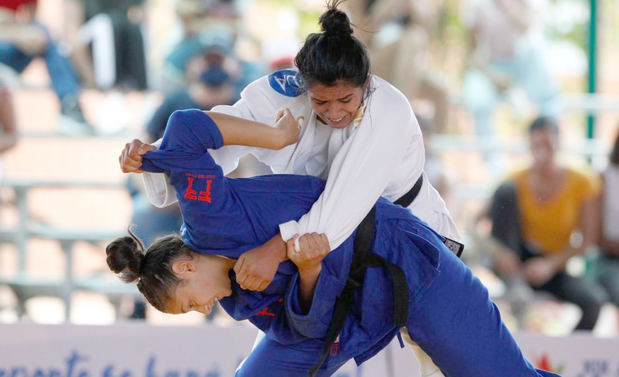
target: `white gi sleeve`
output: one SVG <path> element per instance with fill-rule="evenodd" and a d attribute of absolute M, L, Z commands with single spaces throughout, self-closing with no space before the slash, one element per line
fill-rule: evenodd
<path fill-rule="evenodd" d="M 337 154 L 330 169 L 324 191 L 309 211 L 298 220 L 280 224 L 280 234 L 284 240 L 290 239 L 293 235 L 313 232 L 326 233 L 332 250 L 336 248 L 351 235 L 396 175 L 398 170 L 405 169 L 415 178 L 406 186 L 410 188 L 422 173 L 425 159 L 422 137 L 417 121 L 407 100 L 402 94 L 390 88 L 379 87 L 370 97 L 364 117 L 370 117 L 370 122 L 362 121 L 355 133 L 346 141 Z M 400 165 L 406 153 L 412 152 L 419 157 L 414 159 L 414 166 L 401 167 Z M 406 193 L 405 189 L 399 195 Z"/>
<path fill-rule="evenodd" d="M 142 172 L 142 179 L 145 190 L 145 193 L 148 200 L 152 205 L 159 208 L 163 208 L 169 206 L 177 201 L 174 188 L 169 183 L 167 176 L 162 173 Z M 151 144 L 157 148 L 161 145 L 162 139 L 160 139 Z"/>

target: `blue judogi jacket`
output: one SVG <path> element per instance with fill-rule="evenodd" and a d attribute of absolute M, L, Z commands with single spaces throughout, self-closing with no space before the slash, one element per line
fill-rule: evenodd
<path fill-rule="evenodd" d="M 244 252 L 262 244 L 278 233 L 278 224 L 300 217 L 309 210 L 324 189 L 324 181 L 315 177 L 294 175 L 272 175 L 250 178 L 230 178 L 223 176 L 222 170 L 209 155 L 208 149 L 217 149 L 224 144 L 218 128 L 208 115 L 198 110 L 176 111 L 170 118 L 159 150 L 146 153 L 141 169 L 152 172 L 165 172 L 176 191 L 184 221 L 181 233 L 187 246 L 199 253 L 215 254 L 237 259 Z M 290 260 L 281 264 L 273 281 L 264 292 L 245 291 L 236 284 L 234 272 L 230 271 L 233 294 L 220 300 L 221 307 L 236 320 L 247 319 L 280 344 L 315 347 L 325 335 L 330 322 L 335 301 L 345 286 L 352 259 L 355 232 L 339 247 L 331 252 L 322 262 L 323 267 L 315 288 L 313 301 L 308 313 L 301 313 L 298 297 L 298 272 Z M 405 273 L 409 290 L 409 302 L 414 304 L 414 298 L 421 295 L 437 273 L 438 249 L 441 241 L 435 233 L 406 209 L 381 198 L 376 204 L 376 234 L 374 244 L 374 252 L 400 267 Z M 353 312 L 348 317 L 340 334 L 337 353 L 332 353 L 325 365 L 354 357 L 358 364 L 370 358 L 388 344 L 399 331 L 393 324 L 393 298 L 392 287 L 388 274 L 380 268 L 368 268 L 361 293 L 356 296 Z"/>

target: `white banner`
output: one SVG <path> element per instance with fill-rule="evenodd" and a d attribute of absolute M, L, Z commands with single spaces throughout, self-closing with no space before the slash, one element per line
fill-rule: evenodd
<path fill-rule="evenodd" d="M 515 338 L 526 356 L 536 367 L 554 372 L 566 377 L 619 377 L 619 338 L 602 338 L 593 336 L 589 333 L 579 333 L 566 337 L 550 337 L 538 334 L 516 334 Z"/>
<path fill-rule="evenodd" d="M 26 324 L 0 325 L 0 377 L 214 377 L 233 376 L 238 363 L 247 356 L 255 339 L 256 329 L 244 326 L 220 327 L 211 325 L 166 327 L 149 325 L 141 323 L 126 323 L 109 326 L 44 325 Z M 598 338 L 585 334 L 557 338 L 534 334 L 517 334 L 517 339 L 526 356 L 536 367 L 553 371 L 567 377 L 619 377 L 619 338 Z M 333 377 L 418 377 L 417 364 L 409 348 L 401 349 L 395 340 L 388 348 L 359 368 L 351 361 L 338 371 Z"/>
<path fill-rule="evenodd" d="M 248 354 L 254 342 L 257 332 L 253 327 L 240 326 L 220 327 L 210 325 L 169 327 L 148 325 L 140 323 L 128 323 L 111 326 L 38 325 L 30 324 L 0 325 L 0 377 L 214 377 L 233 376 L 237 366 Z M 336 373 L 333 377 L 415 377 L 417 368 L 411 350 L 405 351 L 393 346 L 357 369 L 353 361 L 348 363 Z M 390 370 L 393 349 L 407 356 L 400 355 L 405 361 L 407 373 L 403 374 Z"/>

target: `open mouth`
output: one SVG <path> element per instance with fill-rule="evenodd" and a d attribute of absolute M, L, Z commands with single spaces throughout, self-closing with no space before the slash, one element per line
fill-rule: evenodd
<path fill-rule="evenodd" d="M 333 123 L 337 123 L 342 121 L 346 117 L 345 115 L 337 119 L 334 119 L 328 118 L 329 122 Z"/>

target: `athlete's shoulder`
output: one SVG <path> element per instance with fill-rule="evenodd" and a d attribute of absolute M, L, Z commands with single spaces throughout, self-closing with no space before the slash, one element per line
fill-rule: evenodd
<path fill-rule="evenodd" d="M 287 97 L 297 97 L 305 93 L 305 89 L 302 84 L 300 76 L 298 71 L 293 69 L 286 69 L 282 70 L 276 71 L 268 75 L 268 83 L 271 89 L 280 94 Z"/>

